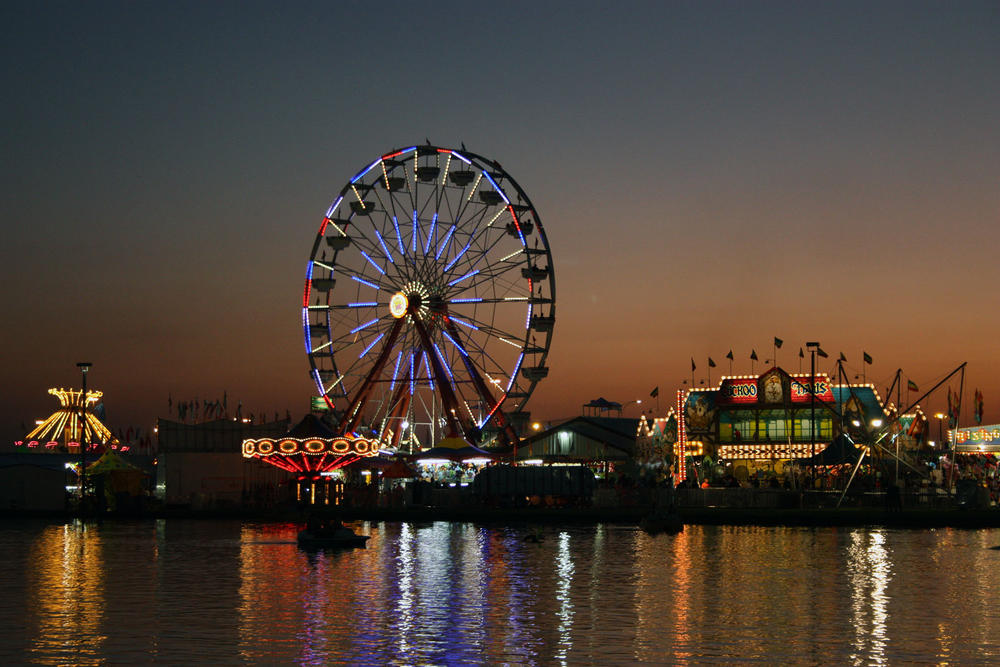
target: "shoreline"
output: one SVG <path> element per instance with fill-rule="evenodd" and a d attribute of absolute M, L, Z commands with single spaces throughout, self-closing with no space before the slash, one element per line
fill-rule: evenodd
<path fill-rule="evenodd" d="M 809 509 L 680 507 L 676 512 L 685 525 L 776 526 L 803 527 L 854 527 L 873 526 L 920 529 L 948 528 L 979 529 L 1000 527 L 1000 511 L 971 509 L 912 509 L 890 510 L 871 508 L 827 508 Z M 328 511 L 347 521 L 377 521 L 427 523 L 439 521 L 486 524 L 612 524 L 637 526 L 651 513 L 649 508 L 640 506 L 607 508 L 573 508 L 545 509 L 535 508 L 499 509 L 467 507 L 344 508 Z M 188 508 L 167 508 L 135 513 L 110 513 L 99 516 L 91 514 L 82 518 L 89 521 L 137 521 L 167 519 L 201 520 L 228 519 L 265 523 L 304 522 L 307 510 L 296 508 L 265 510 L 232 509 L 228 510 L 195 510 Z M 80 518 L 77 513 L 64 511 L 32 512 L 6 510 L 0 513 L 0 523 L 44 519 L 64 521 Z"/>

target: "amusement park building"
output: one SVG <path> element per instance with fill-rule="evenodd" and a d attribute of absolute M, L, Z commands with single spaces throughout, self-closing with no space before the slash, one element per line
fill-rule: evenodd
<path fill-rule="evenodd" d="M 517 457 L 518 461 L 539 460 L 545 463 L 580 463 L 600 466 L 628 460 L 634 455 L 636 437 L 637 419 L 610 417 L 579 416 L 558 424 L 522 440 L 518 446 Z"/>
<path fill-rule="evenodd" d="M 259 488 L 275 488 L 289 477 L 286 472 L 255 459 L 244 459 L 241 447 L 244 440 L 250 438 L 280 437 L 288 432 L 289 420 L 255 424 L 226 419 L 190 424 L 159 418 L 157 427 L 158 445 L 156 495 L 167 504 L 215 506 L 240 504 L 245 494 Z"/>
<path fill-rule="evenodd" d="M 776 366 L 760 375 L 724 377 L 716 388 L 682 390 L 678 392 L 675 414 L 683 416 L 666 437 L 677 441 L 676 451 L 688 457 L 706 456 L 744 463 L 751 469 L 762 463 L 803 459 L 821 454 L 839 436 L 846 434 L 854 443 L 865 443 L 890 415 L 872 384 L 834 384 L 827 375 L 817 374 L 813 386 L 808 375 L 793 375 Z"/>

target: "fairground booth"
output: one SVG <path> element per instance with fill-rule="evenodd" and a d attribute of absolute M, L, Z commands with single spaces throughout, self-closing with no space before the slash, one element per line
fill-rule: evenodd
<path fill-rule="evenodd" d="M 732 465 L 730 472 L 738 478 L 766 471 L 770 474 L 783 474 L 785 466 L 791 462 L 832 464 L 822 454 L 835 442 L 848 442 L 863 446 L 871 439 L 872 432 L 882 427 L 889 414 L 872 384 L 834 384 L 826 374 L 816 374 L 814 384 L 809 375 L 790 374 L 777 366 L 758 376 L 724 376 L 716 388 L 679 390 L 674 413 L 654 432 L 659 440 L 676 437 L 675 456 L 685 458 L 685 465 L 677 465 L 677 477 L 682 480 L 693 473 L 692 464 L 707 460 Z"/>

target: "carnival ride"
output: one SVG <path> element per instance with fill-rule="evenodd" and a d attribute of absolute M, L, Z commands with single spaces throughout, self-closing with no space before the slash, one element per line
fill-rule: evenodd
<path fill-rule="evenodd" d="M 333 420 L 308 418 L 284 437 L 243 440 L 243 454 L 296 473 L 298 498 L 306 492 L 313 503 L 322 475 L 385 451 L 414 450 L 425 442 L 445 452 L 447 461 L 487 455 L 477 444 L 517 447 L 517 421 L 528 419 L 523 409 L 536 384 L 547 376 L 546 362 L 555 320 L 555 288 L 551 254 L 541 221 L 527 195 L 499 163 L 470 152 L 426 144 L 388 152 L 367 165 L 344 185 L 323 217 L 308 261 L 302 303 L 304 341 L 312 379 Z M 323 490 L 329 503 L 329 479 Z"/>
<path fill-rule="evenodd" d="M 368 164 L 344 185 L 322 219 L 307 266 L 302 305 L 304 340 L 313 382 L 335 418 L 337 435 L 368 434 L 389 450 L 434 443 L 439 436 L 460 437 L 475 445 L 489 441 L 501 446 L 516 446 L 518 434 L 515 422 L 539 381 L 547 375 L 546 363 L 555 319 L 555 286 L 550 249 L 539 216 L 523 189 L 497 162 L 470 152 L 427 144 L 388 152 Z"/>
<path fill-rule="evenodd" d="M 66 452 L 79 452 L 82 443 L 87 443 L 88 448 L 92 450 L 113 445 L 117 448 L 119 442 L 89 407 L 96 403 L 104 395 L 102 391 L 50 388 L 47 393 L 54 395 L 60 402 L 60 408 L 42 421 L 24 437 L 23 441 L 29 448 L 38 447 Z"/>

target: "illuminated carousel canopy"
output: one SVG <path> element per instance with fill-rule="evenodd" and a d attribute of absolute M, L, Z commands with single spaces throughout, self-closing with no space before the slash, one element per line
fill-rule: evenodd
<path fill-rule="evenodd" d="M 243 458 L 256 458 L 294 473 L 310 473 L 315 474 L 332 471 L 365 457 L 374 457 L 379 453 L 380 445 L 379 440 L 350 435 L 338 436 L 313 415 L 309 414 L 284 437 L 249 439 L 242 441 Z"/>

